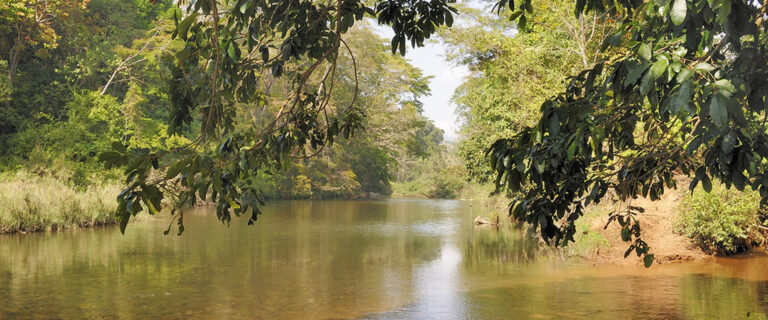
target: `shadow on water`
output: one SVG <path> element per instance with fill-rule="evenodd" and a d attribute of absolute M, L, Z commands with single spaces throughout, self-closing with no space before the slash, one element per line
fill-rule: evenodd
<path fill-rule="evenodd" d="M 541 249 L 536 238 L 515 226 L 475 227 L 471 222 L 475 216 L 488 214 L 482 206 L 472 202 L 423 200 L 385 200 L 377 201 L 271 201 L 256 226 L 247 227 L 244 220 L 235 220 L 230 227 L 219 225 L 210 209 L 191 210 L 185 217 L 187 232 L 180 237 L 162 235 L 168 218 L 149 219 L 132 225 L 124 237 L 114 228 L 22 235 L 0 235 L 0 318 L 62 318 L 309 319 L 326 318 L 423 319 L 582 318 L 742 318 L 749 312 L 751 318 L 766 318 L 768 299 L 768 258 L 761 256 L 731 259 L 713 259 L 704 263 L 657 266 L 651 269 L 604 266 L 597 267 L 568 263 Z"/>

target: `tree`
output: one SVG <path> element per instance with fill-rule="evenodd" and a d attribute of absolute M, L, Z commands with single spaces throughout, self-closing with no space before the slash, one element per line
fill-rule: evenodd
<path fill-rule="evenodd" d="M 366 134 L 352 136 L 348 139 L 339 139 L 333 146 L 325 148 L 314 157 L 302 157 L 283 164 L 288 167 L 264 176 L 265 185 L 262 189 L 262 196 L 269 198 L 359 198 L 371 193 L 386 195 L 391 193 L 390 182 L 395 174 L 395 170 L 402 170 L 401 162 L 417 157 L 428 156 L 442 139 L 442 132 L 421 114 L 419 98 L 429 93 L 428 78 L 399 55 L 392 55 L 384 40 L 373 32 L 367 25 L 359 25 L 352 28 L 344 37 L 351 52 L 343 52 L 337 61 L 337 72 L 332 100 L 339 101 L 351 101 L 355 96 L 354 105 L 367 115 L 360 124 Z M 300 181 L 306 181 L 309 188 L 303 188 Z M 240 122 L 244 126 L 250 126 L 250 122 Z M 256 109 L 247 112 L 257 113 Z"/>
<path fill-rule="evenodd" d="M 636 217 L 643 209 L 631 205 L 631 200 L 641 195 L 657 200 L 666 189 L 676 187 L 674 176 L 679 173 L 693 176 L 690 190 L 701 184 L 708 192 L 712 187 L 711 179 L 716 178 L 740 190 L 749 187 L 760 191 L 763 207 L 768 203 L 768 177 L 764 160 L 768 157 L 768 137 L 765 126 L 767 85 L 766 78 L 768 55 L 765 15 L 768 3 L 736 0 L 692 0 L 618 1 L 609 6 L 598 0 L 578 0 L 575 9 L 577 15 L 586 12 L 605 12 L 621 24 L 621 28 L 604 43 L 605 48 L 613 48 L 614 53 L 574 76 L 563 92 L 543 102 L 537 125 L 524 128 L 518 135 L 496 141 L 489 151 L 499 185 L 519 193 L 509 213 L 538 227 L 543 239 L 559 246 L 572 241 L 575 231 L 574 222 L 582 215 L 584 206 L 601 201 L 610 194 L 627 203 L 626 207 L 611 214 L 610 221 L 617 221 L 622 227 L 622 238 L 631 244 L 625 255 L 635 252 L 649 267 L 653 261 L 649 245 L 642 240 L 641 229 Z M 510 6 L 519 25 L 525 25 L 533 7 L 530 0 L 519 2 L 501 1 L 499 7 Z"/>
<path fill-rule="evenodd" d="M 498 16 L 480 9 L 462 8 L 462 13 L 476 23 L 453 27 L 440 34 L 451 49 L 451 60 L 468 66 L 471 72 L 467 80 L 457 91 L 452 100 L 457 104 L 461 121 L 461 136 L 458 151 L 464 160 L 467 171 L 472 179 L 484 182 L 492 175 L 485 154 L 488 146 L 498 139 L 512 136 L 524 127 L 535 124 L 541 103 L 564 86 L 568 76 L 590 66 L 604 54 L 598 49 L 603 40 L 618 25 L 606 20 L 604 14 L 590 13 L 577 17 L 570 13 L 575 1 L 542 2 L 542 7 L 528 18 L 532 21 L 523 32 L 512 33 L 516 25 L 504 16 Z"/>
<path fill-rule="evenodd" d="M 45 54 L 51 49 L 56 47 L 59 36 L 52 26 L 55 19 L 68 14 L 67 9 L 81 7 L 86 4 L 82 0 L 78 1 L 60 0 L 11 0 L 0 4 L 0 18 L 4 27 L 11 28 L 12 32 L 5 33 L 11 36 L 4 40 L 5 46 L 4 51 L 8 52 L 8 72 L 10 84 L 14 82 L 19 62 L 23 51 L 30 48 L 35 50 L 35 54 Z"/>

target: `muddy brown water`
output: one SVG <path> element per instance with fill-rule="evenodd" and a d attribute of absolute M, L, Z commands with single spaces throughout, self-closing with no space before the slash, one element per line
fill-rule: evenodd
<path fill-rule="evenodd" d="M 211 208 L 187 212 L 185 218 L 186 232 L 180 237 L 162 234 L 169 217 L 150 218 L 131 225 L 123 237 L 115 227 L 50 233 L 0 236 L 0 319 L 28 318 L 37 319 L 73 318 L 124 319 L 313 319 L 335 318 L 398 319 L 590 319 L 768 318 L 768 258 L 762 256 L 710 259 L 703 262 L 659 265 L 650 269 L 622 266 L 594 266 L 563 258 L 543 248 L 521 228 L 477 228 L 471 223 L 475 216 L 488 214 L 489 210 L 477 202 L 442 200 L 385 200 L 377 201 L 282 201 L 269 203 L 256 225 L 248 227 L 245 219 L 234 219 L 229 228 L 217 222 Z"/>

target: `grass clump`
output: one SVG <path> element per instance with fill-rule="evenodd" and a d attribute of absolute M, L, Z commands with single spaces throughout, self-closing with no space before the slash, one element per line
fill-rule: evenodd
<path fill-rule="evenodd" d="M 606 238 L 599 232 L 591 229 L 590 225 L 593 220 L 599 217 L 604 217 L 609 214 L 609 210 L 602 207 L 592 207 L 586 211 L 583 217 L 575 222 L 577 231 L 574 237 L 575 241 L 568 244 L 567 253 L 572 256 L 577 256 L 588 259 L 600 254 L 601 251 L 609 248 L 610 244 Z"/>
<path fill-rule="evenodd" d="M 88 227 L 115 223 L 114 214 L 116 203 L 114 197 L 120 192 L 120 187 L 115 184 L 101 184 L 78 188 L 52 177 L 31 175 L 23 171 L 12 176 L 0 177 L 0 233 L 31 232 L 78 227 Z"/>
<path fill-rule="evenodd" d="M 704 251 L 709 254 L 728 255 L 743 252 L 749 249 L 753 246 L 761 244 L 765 239 L 758 226 L 760 222 L 760 196 L 758 192 L 750 190 L 739 191 L 734 188 L 728 189 L 717 183 L 709 193 L 703 190 L 696 190 L 691 194 L 687 195 L 683 201 L 676 228 L 681 234 L 690 238 Z"/>

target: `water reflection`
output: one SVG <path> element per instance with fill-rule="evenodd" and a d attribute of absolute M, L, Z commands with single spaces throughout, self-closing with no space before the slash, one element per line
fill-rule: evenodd
<path fill-rule="evenodd" d="M 124 237 L 114 228 L 0 237 L 0 319 L 13 318 L 202 318 L 269 319 L 364 318 L 395 319 L 410 318 L 465 319 L 621 317 L 640 318 L 731 318 L 738 317 L 765 318 L 768 301 L 768 258 L 714 259 L 706 263 L 657 266 L 650 270 L 568 264 L 542 251 L 536 239 L 516 227 L 476 228 L 471 222 L 475 215 L 486 215 L 488 210 L 477 203 L 457 201 L 290 201 L 270 203 L 260 221 L 252 228 L 237 220 L 229 228 L 219 225 L 207 209 L 186 214 L 187 232 L 181 237 L 161 235 L 168 221 L 151 219 L 132 225 Z"/>
<path fill-rule="evenodd" d="M 539 241 L 535 234 L 528 232 L 526 227 L 519 225 L 504 224 L 498 227 L 484 225 L 473 228 L 471 235 L 468 239 L 464 251 L 464 259 L 465 265 L 478 271 L 484 271 L 490 268 L 502 268 L 508 266 L 523 265 L 535 262 L 545 248 L 543 248 L 539 245 Z"/>

